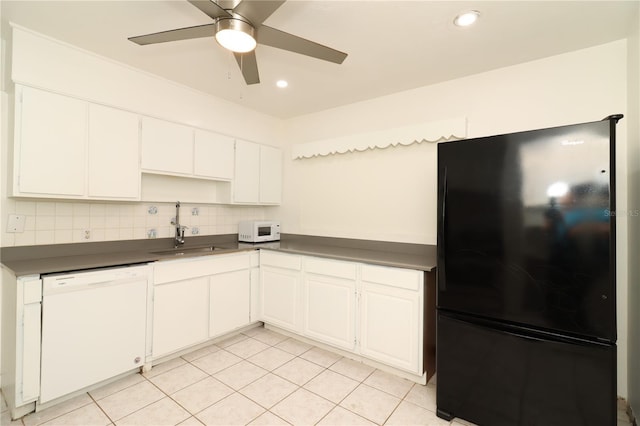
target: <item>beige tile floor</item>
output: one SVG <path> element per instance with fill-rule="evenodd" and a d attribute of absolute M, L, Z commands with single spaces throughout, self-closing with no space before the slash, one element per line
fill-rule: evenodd
<path fill-rule="evenodd" d="M 435 416 L 435 380 L 423 386 L 260 327 L 156 366 L 147 374 L 134 374 L 50 408 L 11 422 L 3 402 L 0 425 L 76 425 L 80 426 L 107 425 L 289 425 L 471 425 L 459 419 L 449 422 Z M 630 425 L 624 411 L 619 411 L 618 426 Z"/>

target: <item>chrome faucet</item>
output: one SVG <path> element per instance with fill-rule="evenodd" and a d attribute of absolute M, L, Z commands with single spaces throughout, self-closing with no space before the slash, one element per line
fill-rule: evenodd
<path fill-rule="evenodd" d="M 176 215 L 174 220 L 171 224 L 175 225 L 175 229 L 174 248 L 178 248 L 179 246 L 184 244 L 184 233 L 187 226 L 181 226 L 179 216 L 180 207 L 180 203 L 181 202 L 177 201 L 176 206 Z"/>

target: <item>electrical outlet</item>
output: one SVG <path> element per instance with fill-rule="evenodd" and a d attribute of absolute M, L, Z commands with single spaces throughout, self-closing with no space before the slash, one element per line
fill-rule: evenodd
<path fill-rule="evenodd" d="M 155 239 L 157 237 L 157 233 L 156 229 L 149 229 L 147 233 L 148 238 L 151 239 Z"/>
<path fill-rule="evenodd" d="M 24 232 L 24 230 L 26 219 L 26 215 L 8 215 L 7 230 L 8 233 L 20 233 Z"/>
<path fill-rule="evenodd" d="M 197 227 L 192 227 L 191 229 L 191 233 L 192 235 L 196 235 L 199 234 L 199 228 Z"/>
<path fill-rule="evenodd" d="M 193 209 L 192 207 L 192 216 L 198 216 L 199 214 L 199 209 L 198 207 L 194 207 Z"/>
<path fill-rule="evenodd" d="M 85 229 L 83 233 L 83 239 L 86 240 L 90 240 L 91 238 L 91 231 L 89 229 Z"/>

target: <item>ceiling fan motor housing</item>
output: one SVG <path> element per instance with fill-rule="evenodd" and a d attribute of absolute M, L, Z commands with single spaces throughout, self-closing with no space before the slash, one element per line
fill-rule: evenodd
<path fill-rule="evenodd" d="M 215 38 L 220 45 L 235 52 L 242 53 L 248 52 L 254 50 L 256 46 L 256 32 L 254 27 L 249 22 L 237 17 L 238 14 L 230 18 L 218 18 L 215 23 Z"/>

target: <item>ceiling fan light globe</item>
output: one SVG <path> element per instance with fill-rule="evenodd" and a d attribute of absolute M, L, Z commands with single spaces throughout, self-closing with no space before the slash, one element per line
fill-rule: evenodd
<path fill-rule="evenodd" d="M 215 37 L 217 42 L 223 47 L 231 51 L 238 53 L 246 53 L 254 50 L 257 44 L 254 35 L 255 32 L 253 27 L 249 24 L 238 19 L 225 19 L 217 21 L 216 25 L 216 30 Z"/>

